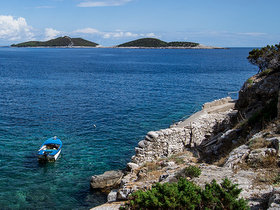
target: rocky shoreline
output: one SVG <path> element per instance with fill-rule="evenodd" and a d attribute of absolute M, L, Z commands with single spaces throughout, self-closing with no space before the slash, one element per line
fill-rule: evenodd
<path fill-rule="evenodd" d="M 280 73 L 274 73 L 273 75 L 257 76 L 252 77 L 253 83 L 245 83 L 239 93 L 239 98 L 237 102 L 233 101 L 229 97 L 204 104 L 203 109 L 182 122 L 176 123 L 169 128 L 147 133 L 145 139 L 139 142 L 134 154 L 125 171 L 116 171 L 106 172 L 102 175 L 93 176 L 91 180 L 91 187 L 95 189 L 102 189 L 108 192 L 108 204 L 93 209 L 118 209 L 122 202 L 126 200 L 131 193 L 139 189 L 149 189 L 155 183 L 175 182 L 187 166 L 194 165 L 202 169 L 202 174 L 197 178 L 191 180 L 200 186 L 215 179 L 219 182 L 227 177 L 243 189 L 241 196 L 248 200 L 251 209 L 271 209 L 280 208 L 280 185 L 275 181 L 275 177 L 279 177 L 280 171 L 278 166 L 280 135 L 279 117 L 268 122 L 265 126 L 251 123 L 252 119 L 270 104 L 274 99 L 278 99 L 276 106 L 278 117 L 280 112 L 280 96 L 279 89 Z"/>

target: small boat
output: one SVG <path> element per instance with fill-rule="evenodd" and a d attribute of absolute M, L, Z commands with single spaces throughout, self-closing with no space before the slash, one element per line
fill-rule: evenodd
<path fill-rule="evenodd" d="M 38 160 L 41 161 L 55 161 L 58 157 L 61 151 L 62 145 L 62 141 L 58 138 L 56 136 L 51 138 L 50 138 L 44 142 L 38 151 Z"/>

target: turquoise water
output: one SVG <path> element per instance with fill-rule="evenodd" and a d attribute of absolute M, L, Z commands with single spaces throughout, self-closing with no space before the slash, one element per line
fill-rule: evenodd
<path fill-rule="evenodd" d="M 251 48 L 235 48 L 226 50 L 122 49 L 32 49 L 0 48 L 0 209 L 87 209 L 104 202 L 106 197 L 89 189 L 90 176 L 102 173 L 107 170 L 124 168 L 126 164 L 134 153 L 134 148 L 145 135 L 149 131 L 168 127 L 172 123 L 188 116 L 199 109 L 203 103 L 226 96 L 232 91 L 238 91 L 247 78 L 256 73 L 256 69 L 247 62 L 246 58 Z M 37 162 L 36 152 L 43 141 L 54 135 L 58 136 L 64 143 L 60 159 L 56 162 L 44 165 Z"/>

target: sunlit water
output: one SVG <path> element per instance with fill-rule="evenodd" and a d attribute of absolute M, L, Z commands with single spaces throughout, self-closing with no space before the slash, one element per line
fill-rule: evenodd
<path fill-rule="evenodd" d="M 91 175 L 102 173 L 107 170 L 124 168 L 127 162 L 134 153 L 134 148 L 145 135 L 149 131 L 168 127 L 172 123 L 188 116 L 199 109 L 203 103 L 226 96 L 231 92 L 238 91 L 246 79 L 257 71 L 247 62 L 246 57 L 251 49 L 239 48 L 225 50 L 123 49 L 32 49 L 0 48 L 0 209 L 47 209 L 51 208 L 66 209 L 87 209 L 104 202 L 106 197 L 90 190 L 89 183 Z M 37 161 L 36 152 L 43 141 L 54 135 L 58 136 L 64 143 L 61 155 L 57 162 L 41 165 Z"/>

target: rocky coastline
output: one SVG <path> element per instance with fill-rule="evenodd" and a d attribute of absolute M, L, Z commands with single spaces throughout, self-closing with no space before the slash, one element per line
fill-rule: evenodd
<path fill-rule="evenodd" d="M 251 209 L 280 209 L 280 186 L 276 179 L 280 174 L 279 165 L 280 121 L 280 93 L 279 89 L 280 73 L 276 72 L 268 75 L 256 75 L 250 78 L 250 82 L 245 82 L 239 93 L 239 99 L 235 101 L 228 97 L 204 104 L 202 110 L 196 113 L 184 121 L 175 124 L 166 129 L 148 132 L 144 140 L 140 141 L 135 149 L 135 154 L 128 163 L 126 171 L 111 171 L 97 176 L 93 176 L 91 180 L 91 188 L 100 189 L 108 193 L 108 203 L 102 206 L 97 207 L 93 209 L 118 209 L 131 193 L 139 189 L 150 189 L 154 183 L 176 182 L 179 176 L 184 176 L 183 172 L 186 167 L 192 165 L 199 167 L 203 173 L 197 178 L 193 178 L 192 181 L 203 186 L 206 182 L 210 182 L 215 178 L 218 182 L 227 177 L 243 189 L 241 196 L 248 200 Z M 262 111 L 268 109 L 276 111 L 265 124 L 261 116 L 259 122 L 257 116 L 261 115 Z"/>

